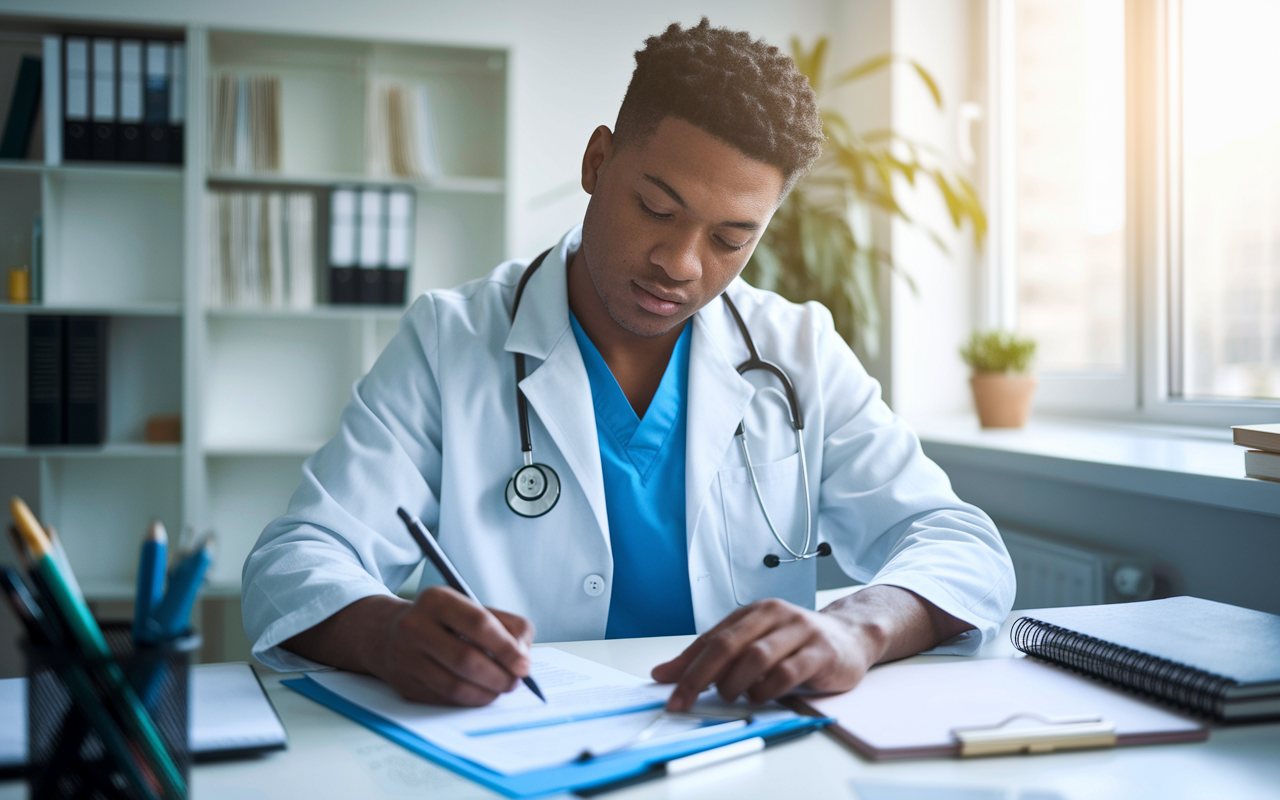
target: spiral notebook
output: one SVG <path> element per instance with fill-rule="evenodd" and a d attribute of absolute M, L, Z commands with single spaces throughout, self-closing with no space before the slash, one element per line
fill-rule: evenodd
<path fill-rule="evenodd" d="M 1177 597 L 1134 603 L 1039 610 L 1017 620 L 1010 634 L 1014 645 L 1027 654 L 1215 719 L 1231 721 L 1280 717 L 1280 616 L 1192 597 Z"/>

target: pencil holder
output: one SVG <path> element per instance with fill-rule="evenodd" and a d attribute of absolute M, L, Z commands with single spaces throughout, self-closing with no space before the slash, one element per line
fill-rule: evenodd
<path fill-rule="evenodd" d="M 129 623 L 108 623 L 101 626 L 114 658 L 93 658 L 74 648 L 52 648 L 24 642 L 28 675 L 29 795 L 36 800 L 80 798 L 127 799 L 160 798 L 174 800 L 174 781 L 165 786 L 145 754 L 154 759 L 155 747 L 149 749 L 138 730 L 150 725 L 177 774 L 181 776 L 181 796 L 185 796 L 190 762 L 188 739 L 188 679 L 191 653 L 200 645 L 199 635 L 190 634 L 156 646 L 134 647 Z M 122 675 L 133 697 L 119 688 Z M 144 713 L 150 720 L 138 725 L 138 713 Z"/>

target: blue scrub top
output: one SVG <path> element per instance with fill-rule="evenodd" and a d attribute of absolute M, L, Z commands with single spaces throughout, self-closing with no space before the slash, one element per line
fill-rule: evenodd
<path fill-rule="evenodd" d="M 659 386 L 642 420 L 636 414 L 600 353 L 571 312 L 570 319 L 591 386 L 597 429 L 614 566 L 613 583 L 606 638 L 624 638 L 695 633 L 686 541 L 685 466 L 688 371 L 692 324 L 686 324 L 675 346 Z"/>

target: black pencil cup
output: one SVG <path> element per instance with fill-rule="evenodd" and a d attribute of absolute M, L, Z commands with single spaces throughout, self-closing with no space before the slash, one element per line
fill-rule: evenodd
<path fill-rule="evenodd" d="M 112 674 L 125 677 L 138 703 L 144 707 L 185 789 L 189 775 L 190 755 L 188 743 L 188 682 L 191 653 L 200 645 L 200 637 L 193 633 L 156 646 L 134 647 L 128 623 L 108 623 L 101 626 L 114 658 L 93 658 L 74 648 L 53 648 L 24 642 L 28 677 L 29 787 L 32 800 L 58 800 L 76 798 L 143 800 L 148 797 L 173 797 L 172 787 L 166 792 L 142 757 L 142 748 L 131 731 L 121 701 L 111 695 Z"/>

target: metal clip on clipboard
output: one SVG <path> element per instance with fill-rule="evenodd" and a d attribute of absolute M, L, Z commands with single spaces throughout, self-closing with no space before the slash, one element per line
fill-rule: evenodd
<path fill-rule="evenodd" d="M 951 732 L 960 745 L 960 755 L 964 757 L 1017 753 L 1045 753 L 1059 750 L 1114 746 L 1117 742 L 1115 725 L 1098 717 L 1053 720 L 1034 713 L 1014 714 L 996 725 L 953 728 Z M 1032 720 L 1033 724 L 1012 725 L 1018 720 Z"/>

